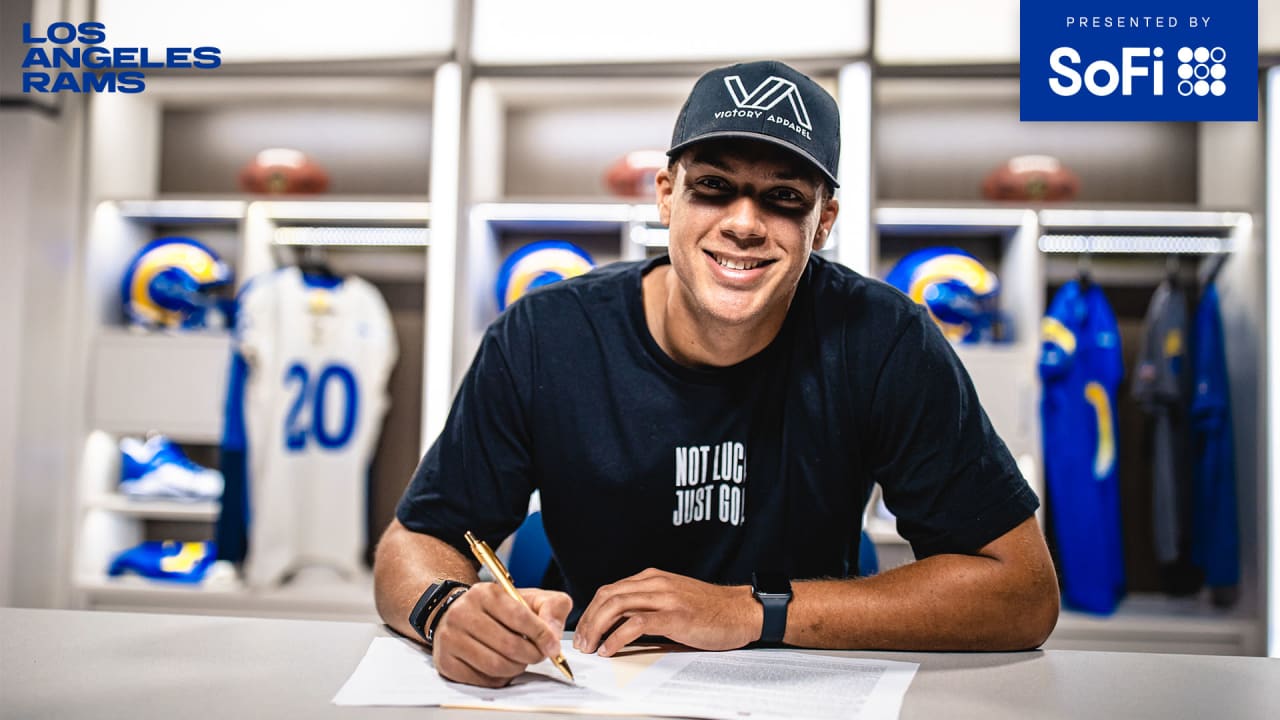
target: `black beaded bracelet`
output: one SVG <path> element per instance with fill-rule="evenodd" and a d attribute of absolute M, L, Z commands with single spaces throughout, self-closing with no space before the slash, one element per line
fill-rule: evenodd
<path fill-rule="evenodd" d="M 456 589 L 444 600 L 439 609 L 431 620 L 430 625 L 425 636 L 425 642 L 428 650 L 433 650 L 434 642 L 434 635 L 441 619 L 454 601 L 467 591 L 470 587 L 465 585 Z"/>

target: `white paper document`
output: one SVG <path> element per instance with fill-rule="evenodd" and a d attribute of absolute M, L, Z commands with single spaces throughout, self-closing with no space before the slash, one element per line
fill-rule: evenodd
<path fill-rule="evenodd" d="M 489 689 L 449 682 L 436 673 L 430 656 L 414 643 L 396 638 L 376 638 L 357 668 L 332 701 L 337 705 L 436 706 L 513 710 L 691 717 L 721 720 L 829 720 L 851 718 L 870 720 L 897 718 L 906 691 L 919 665 L 915 663 L 826 656 L 783 650 L 750 650 L 707 652 L 629 649 L 611 659 L 574 651 L 570 641 L 563 641 L 563 652 L 578 682 L 570 685 L 548 661 L 543 661 L 502 689 Z"/>

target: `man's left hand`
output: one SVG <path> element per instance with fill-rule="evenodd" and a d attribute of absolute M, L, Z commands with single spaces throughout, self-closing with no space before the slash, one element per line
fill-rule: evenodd
<path fill-rule="evenodd" d="M 580 618 L 575 632 L 574 647 L 581 651 L 609 656 L 643 635 L 660 635 L 687 646 L 703 650 L 727 650 L 741 647 L 759 638 L 763 620 L 762 607 L 752 596 L 750 586 L 722 586 L 651 568 L 600 588 Z"/>

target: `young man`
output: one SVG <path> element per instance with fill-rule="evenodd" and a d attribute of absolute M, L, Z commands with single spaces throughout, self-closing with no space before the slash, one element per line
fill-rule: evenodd
<path fill-rule="evenodd" d="M 445 430 L 421 462 L 378 549 L 375 571 L 379 612 L 388 624 L 410 637 L 431 637 L 438 671 L 456 681 L 497 687 L 558 649 L 562 628 L 576 625 L 575 647 L 608 656 L 642 635 L 657 635 L 701 649 L 731 649 L 761 640 L 805 647 L 992 650 L 1032 648 L 1049 636 L 1058 616 L 1058 591 L 1051 562 L 1034 515 L 1038 502 L 986 418 L 966 372 L 926 312 L 895 290 L 811 254 L 825 243 L 840 206 L 832 196 L 839 150 L 838 106 L 814 81 L 782 63 L 762 62 L 717 69 L 699 78 L 676 123 L 668 168 L 656 180 L 661 218 L 670 228 L 669 257 L 622 263 L 547 287 L 515 303 L 490 327 L 459 392 Z M 518 527 L 534 489 L 568 594 L 527 588 L 528 610 L 491 583 L 480 583 L 462 534 L 469 530 L 494 545 Z M 876 482 L 920 560 L 907 566 L 855 581 L 862 508 Z"/>

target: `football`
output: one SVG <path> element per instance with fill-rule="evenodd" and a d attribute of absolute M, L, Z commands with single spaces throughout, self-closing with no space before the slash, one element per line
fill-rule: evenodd
<path fill-rule="evenodd" d="M 1012 159 L 988 173 L 982 187 L 983 197 L 992 200 L 1051 202 L 1072 200 L 1078 195 L 1080 183 L 1078 177 L 1056 158 L 1048 155 L 1022 155 Z"/>
<path fill-rule="evenodd" d="M 653 198 L 656 194 L 654 179 L 657 172 L 668 165 L 668 158 L 664 152 L 653 150 L 641 150 L 627 153 L 609 166 L 604 175 L 604 182 L 610 193 L 616 196 L 627 198 Z"/>
<path fill-rule="evenodd" d="M 325 192 L 329 184 L 329 176 L 317 163 L 301 151 L 285 148 L 273 148 L 260 151 L 239 173 L 239 184 L 245 192 L 272 194 L 312 194 Z"/>

